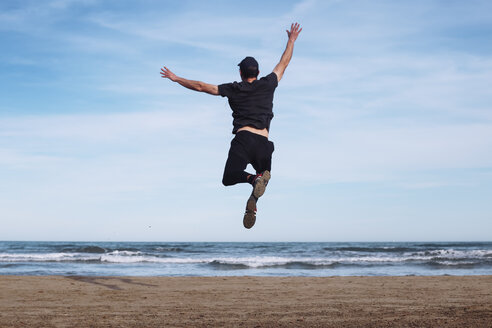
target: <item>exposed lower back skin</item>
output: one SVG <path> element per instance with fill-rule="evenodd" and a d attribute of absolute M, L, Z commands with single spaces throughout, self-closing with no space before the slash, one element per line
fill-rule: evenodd
<path fill-rule="evenodd" d="M 248 131 L 256 134 L 261 135 L 267 138 L 268 138 L 269 134 L 268 135 L 268 131 L 266 128 L 262 129 L 257 129 L 253 127 L 247 126 L 246 126 L 237 130 L 237 132 L 242 131 Z"/>

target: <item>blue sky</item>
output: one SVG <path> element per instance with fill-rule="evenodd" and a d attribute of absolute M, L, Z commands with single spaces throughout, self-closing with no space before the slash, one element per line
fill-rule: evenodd
<path fill-rule="evenodd" d="M 0 240 L 95 240 L 190 241 L 319 241 L 492 240 L 492 5 L 490 1 L 204 1 L 52 1 L 1 1 L 0 6 L 0 168 Z M 270 138 L 275 142 L 271 184 L 259 203 L 257 224 L 251 231 L 242 228 L 242 217 L 250 186 L 222 187 L 221 178 L 231 137 L 232 117 L 226 99 L 193 92 L 159 77 L 159 68 L 165 64 L 178 75 L 215 84 L 239 80 L 237 63 L 247 55 L 259 60 L 261 75 L 270 73 L 280 57 L 287 41 L 285 30 L 296 20 L 303 26 L 292 60 L 276 92 Z"/>

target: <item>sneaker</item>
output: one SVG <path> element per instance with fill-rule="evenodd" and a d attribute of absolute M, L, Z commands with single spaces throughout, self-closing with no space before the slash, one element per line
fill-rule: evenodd
<path fill-rule="evenodd" d="M 257 199 L 252 195 L 248 199 L 246 207 L 246 211 L 244 215 L 243 224 L 246 229 L 249 229 L 253 227 L 255 223 L 256 219 L 256 210 L 257 212 L 256 203 Z"/>
<path fill-rule="evenodd" d="M 252 195 L 257 199 L 263 195 L 265 191 L 266 187 L 271 176 L 270 172 L 267 170 L 256 176 L 255 180 L 253 182 L 253 191 Z"/>

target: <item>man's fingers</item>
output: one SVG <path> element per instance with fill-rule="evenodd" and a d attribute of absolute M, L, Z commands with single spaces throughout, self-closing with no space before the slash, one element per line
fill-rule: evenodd
<path fill-rule="evenodd" d="M 175 75 L 165 66 L 164 65 L 162 69 L 161 67 L 161 71 L 160 73 L 162 78 L 167 78 L 171 80 L 173 80 L 173 78 Z"/>
<path fill-rule="evenodd" d="M 291 28 L 289 32 L 288 30 L 287 32 L 289 35 L 289 37 L 291 33 L 296 33 L 296 34 L 300 32 L 303 29 L 301 28 L 299 23 L 296 22 L 291 24 Z"/>

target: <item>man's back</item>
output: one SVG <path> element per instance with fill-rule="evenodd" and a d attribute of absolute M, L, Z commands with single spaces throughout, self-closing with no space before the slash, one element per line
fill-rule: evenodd
<path fill-rule="evenodd" d="M 269 130 L 270 122 L 273 117 L 273 104 L 274 92 L 278 84 L 277 75 L 273 72 L 268 75 L 260 79 L 249 82 L 244 81 L 222 84 L 218 86 L 219 95 L 227 97 L 231 108 L 233 112 L 233 134 L 243 127 L 250 126 L 259 129 L 265 129 Z"/>

